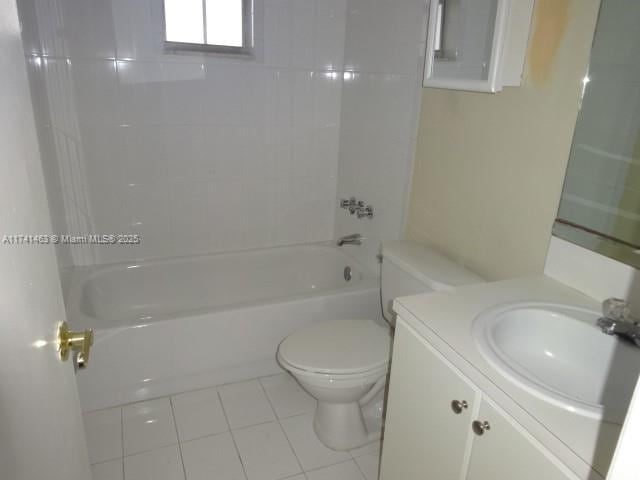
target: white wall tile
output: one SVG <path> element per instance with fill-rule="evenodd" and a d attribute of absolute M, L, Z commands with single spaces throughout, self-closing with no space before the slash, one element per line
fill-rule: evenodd
<path fill-rule="evenodd" d="M 402 234 L 410 177 L 412 170 L 421 91 L 419 69 L 426 13 L 424 1 L 416 0 L 404 0 L 400 2 L 348 0 L 345 48 L 345 78 L 341 99 L 340 148 L 337 189 L 337 199 L 354 196 L 374 207 L 374 219 L 360 220 L 337 207 L 335 211 L 335 236 L 360 232 L 365 238 L 362 246 L 348 250 L 373 270 L 378 271 L 376 256 L 381 242 L 399 238 Z"/>
<path fill-rule="evenodd" d="M 63 0 L 61 3 L 66 42 L 68 46 L 68 52 L 71 57 L 86 58 L 114 58 L 116 54 L 115 49 L 116 44 L 113 27 L 113 16 L 111 2 L 106 2 L 102 0 Z"/>
<path fill-rule="evenodd" d="M 246 182 L 247 218 L 247 227 L 245 241 L 246 248 L 257 248 L 266 247 L 275 243 L 275 224 L 277 212 L 276 193 L 276 185 L 274 181 L 260 179 L 258 178 Z"/>
<path fill-rule="evenodd" d="M 71 65 L 72 78 L 75 95 L 75 103 L 78 118 L 81 123 L 96 123 L 114 125 L 120 122 L 121 116 L 117 99 L 119 95 L 118 88 L 117 66 L 115 60 L 77 60 L 73 59 Z"/>
<path fill-rule="evenodd" d="M 123 123 L 130 124 L 139 124 L 162 123 L 163 107 L 163 87 L 161 62 L 135 62 L 118 60 L 117 66 L 119 85 L 119 96 L 113 99 L 120 104 Z"/>
<path fill-rule="evenodd" d="M 292 53 L 291 66 L 297 69 L 313 69 L 315 65 L 315 11 L 316 3 L 312 0 L 294 0 L 292 3 L 293 19 L 294 17 L 291 40 L 292 48 Z"/>
<path fill-rule="evenodd" d="M 38 27 L 38 23 L 37 8 L 34 0 L 23 0 L 18 7 L 18 12 L 22 29 L 22 40 L 25 53 L 30 54 L 41 54 L 41 46 L 40 33 Z"/>
<path fill-rule="evenodd" d="M 252 70 L 249 66 L 238 63 L 227 63 L 223 64 L 210 63 L 206 64 L 206 81 L 202 101 L 208 123 L 214 125 L 246 125 L 250 114 L 247 102 L 248 92 L 248 85 L 247 76 Z"/>
<path fill-rule="evenodd" d="M 403 0 L 399 2 L 390 2 L 386 0 L 349 0 L 348 7 L 345 49 L 345 65 L 347 70 L 374 73 L 416 74 L 419 52 L 416 43 L 425 40 L 419 37 L 426 12 L 427 3 L 421 0 Z"/>
<path fill-rule="evenodd" d="M 288 67 L 291 61 L 293 46 L 292 41 L 293 21 L 292 0 L 265 0 L 264 5 L 264 59 L 266 64 L 270 66 L 284 67 Z"/>
<path fill-rule="evenodd" d="M 205 149 L 205 128 L 200 125 L 171 125 L 164 128 L 164 139 L 163 143 L 165 150 L 164 156 L 166 157 L 167 165 L 167 175 L 170 180 L 182 180 L 201 181 L 206 180 L 209 174 L 208 161 L 208 153 Z"/>
<path fill-rule="evenodd" d="M 169 185 L 169 220 L 172 251 L 174 255 L 179 255 L 186 250 L 192 253 L 207 253 L 209 244 L 208 240 L 209 228 L 207 224 L 209 220 L 206 207 L 208 200 L 208 185 L 204 182 L 175 181 Z"/>
<path fill-rule="evenodd" d="M 203 102 L 205 95 L 211 93 L 207 88 L 205 67 L 204 63 L 181 63 L 163 62 L 161 66 L 162 73 L 163 111 L 163 120 L 168 124 L 176 124 L 199 125 L 205 123 L 205 106 Z M 234 94 L 228 91 L 225 92 L 233 99 Z M 222 98 L 221 91 L 216 98 Z"/>
<path fill-rule="evenodd" d="M 240 125 L 209 125 L 205 131 L 205 151 L 206 163 L 212 179 L 219 180 L 241 180 L 251 171 L 252 151 L 246 140 L 248 133 L 248 128 Z"/>
<path fill-rule="evenodd" d="M 145 60 L 154 60 L 158 58 L 161 46 L 155 40 L 154 31 L 158 28 L 153 24 L 152 11 L 152 1 L 146 0 L 141 0 L 133 2 L 129 0 L 112 0 L 113 27 L 115 35 L 116 53 L 118 58 Z"/>
<path fill-rule="evenodd" d="M 248 198 L 245 194 L 243 180 L 227 179 L 208 183 L 208 211 L 209 219 L 207 223 L 209 230 L 209 246 L 215 251 L 230 251 L 247 249 L 246 244 L 248 225 L 248 213 L 249 207 Z"/>
<path fill-rule="evenodd" d="M 343 69 L 346 26 L 346 16 L 347 0 L 325 0 L 316 4 L 316 10 L 315 33 L 314 41 L 315 45 L 315 67 L 319 69 L 336 71 L 341 72 Z"/>
<path fill-rule="evenodd" d="M 162 42 L 162 0 L 87 0 L 59 0 L 61 8 L 44 3 L 26 16 L 31 48 L 45 50 L 53 56 L 41 61 L 41 85 L 49 112 L 41 108 L 42 124 L 53 124 L 56 133 L 55 154 L 63 184 L 64 193 L 65 223 L 101 233 L 118 233 L 123 230 L 143 235 L 143 245 L 132 249 L 89 247 L 75 254 L 74 262 L 87 263 L 234 250 L 330 239 L 335 231 L 364 229 L 359 223 L 346 225 L 334 218 L 336 197 L 355 194 L 374 199 L 383 185 L 390 192 L 376 201 L 391 200 L 389 217 L 402 218 L 404 182 L 411 162 L 403 148 L 416 111 L 417 54 L 423 6 L 419 0 L 403 0 L 392 5 L 382 0 L 266 0 L 257 17 L 257 55 L 255 61 L 196 54 L 166 54 Z M 345 57 L 362 72 L 343 86 Z M 394 229 L 399 222 L 382 221 L 381 228 Z M 62 229 L 71 228 L 59 220 Z"/>
<path fill-rule="evenodd" d="M 131 125 L 122 128 L 125 144 L 125 161 L 123 167 L 123 180 L 126 185 L 168 182 L 168 164 L 165 127 L 158 125 Z"/>

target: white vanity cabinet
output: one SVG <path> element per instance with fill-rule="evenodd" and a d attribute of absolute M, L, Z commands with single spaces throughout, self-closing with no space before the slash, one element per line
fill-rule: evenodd
<path fill-rule="evenodd" d="M 435 354 L 426 342 L 416 336 L 398 319 L 395 336 L 389 395 L 386 418 L 382 461 L 381 480 L 424 480 L 430 478 L 441 480 L 460 479 L 463 466 L 466 462 L 466 445 L 469 440 L 470 425 L 473 420 L 472 412 L 480 398 L 480 393 L 471 383 L 457 373 Z M 454 401 L 460 402 L 457 415 L 451 408 Z"/>
<path fill-rule="evenodd" d="M 399 317 L 396 328 L 381 466 L 380 480 L 540 480 L 578 480 L 575 476 L 546 449 L 497 406 L 414 330 Z"/>

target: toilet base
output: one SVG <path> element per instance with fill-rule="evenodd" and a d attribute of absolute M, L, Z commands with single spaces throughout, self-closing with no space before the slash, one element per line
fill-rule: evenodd
<path fill-rule="evenodd" d="M 361 407 L 358 402 L 344 403 L 328 403 L 319 401 L 316 409 L 314 421 L 314 429 L 320 440 L 328 447 L 335 450 L 348 450 L 365 444 L 370 441 L 362 413 Z"/>
<path fill-rule="evenodd" d="M 382 390 L 372 401 L 363 406 L 359 402 L 341 403 L 318 402 L 314 419 L 314 429 L 321 442 L 331 449 L 341 451 L 348 450 L 362 446 L 380 439 L 383 425 L 382 411 L 384 396 Z"/>

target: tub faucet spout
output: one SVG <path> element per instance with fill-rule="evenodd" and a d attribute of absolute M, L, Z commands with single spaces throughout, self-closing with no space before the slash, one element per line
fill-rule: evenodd
<path fill-rule="evenodd" d="M 346 244 L 351 245 L 361 245 L 362 243 L 362 238 L 361 234 L 350 234 L 352 235 L 347 235 L 339 238 L 337 241 L 337 246 L 342 246 Z"/>

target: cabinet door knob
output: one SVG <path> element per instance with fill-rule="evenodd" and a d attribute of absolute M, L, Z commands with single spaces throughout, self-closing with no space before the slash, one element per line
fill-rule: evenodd
<path fill-rule="evenodd" d="M 484 422 L 475 420 L 477 421 L 472 422 L 472 429 L 475 434 L 479 436 L 484 435 L 485 431 L 489 431 L 491 428 L 489 422 L 485 421 Z"/>
<path fill-rule="evenodd" d="M 467 401 L 463 400 L 461 401 L 457 400 L 453 400 L 451 403 L 451 408 L 455 414 L 460 414 L 464 411 L 463 410 L 468 408 L 468 404 Z"/>

